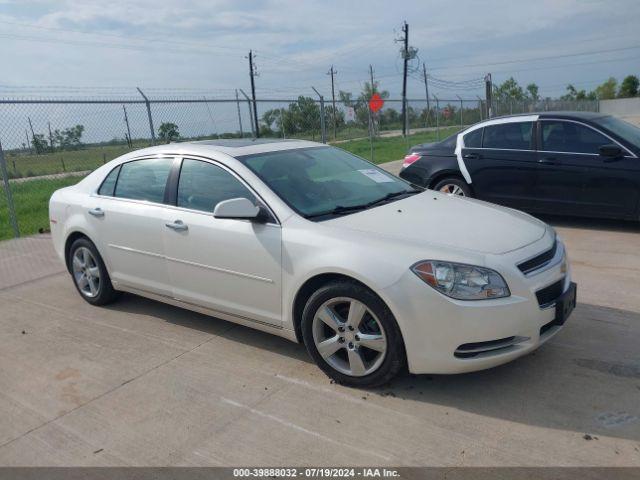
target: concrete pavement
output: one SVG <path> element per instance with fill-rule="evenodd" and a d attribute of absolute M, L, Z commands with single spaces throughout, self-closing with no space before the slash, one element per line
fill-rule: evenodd
<path fill-rule="evenodd" d="M 91 307 L 79 297 L 63 267 L 56 261 L 47 236 L 0 243 L 0 465 L 373 465 L 498 465 L 521 466 L 559 465 L 640 466 L 640 288 L 639 225 L 621 223 L 544 218 L 554 224 L 567 243 L 575 277 L 579 285 L 579 305 L 563 331 L 535 353 L 510 364 L 487 371 L 455 376 L 402 376 L 387 387 L 373 390 L 348 389 L 331 383 L 308 358 L 304 347 L 248 328 L 129 295 L 107 308 Z"/>

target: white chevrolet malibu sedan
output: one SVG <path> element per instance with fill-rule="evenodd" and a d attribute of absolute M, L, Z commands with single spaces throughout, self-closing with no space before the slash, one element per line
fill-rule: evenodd
<path fill-rule="evenodd" d="M 57 253 L 63 259 L 82 298 L 96 306 L 114 301 L 120 291 L 133 293 L 303 342 L 318 366 L 335 381 L 356 387 L 384 384 L 406 366 L 413 373 L 460 373 L 497 366 L 532 351 L 559 331 L 575 305 L 576 288 L 571 279 L 564 247 L 552 228 L 526 214 L 470 199 L 418 189 L 360 158 L 337 148 L 305 141 L 225 140 L 162 145 L 132 152 L 103 165 L 74 186 L 55 191 L 50 201 L 51 232 Z"/>

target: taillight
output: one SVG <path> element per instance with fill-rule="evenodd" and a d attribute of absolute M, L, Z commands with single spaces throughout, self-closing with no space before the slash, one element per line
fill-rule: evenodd
<path fill-rule="evenodd" d="M 421 156 L 417 154 L 412 153 L 405 156 L 403 161 L 402 168 L 406 168 L 421 158 Z"/>

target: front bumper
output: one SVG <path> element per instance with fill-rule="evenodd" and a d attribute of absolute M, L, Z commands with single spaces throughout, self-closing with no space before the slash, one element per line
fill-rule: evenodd
<path fill-rule="evenodd" d="M 576 285 L 571 282 L 569 267 L 564 262 L 531 277 L 527 277 L 514 268 L 520 251 L 511 255 L 501 256 L 500 261 L 511 266 L 505 276 L 505 269 L 498 269 L 509 285 L 512 295 L 507 298 L 491 300 L 467 301 L 454 300 L 439 293 L 424 283 L 413 272 L 408 272 L 395 284 L 385 289 L 384 294 L 397 320 L 403 336 L 410 372 L 418 374 L 424 373 L 443 374 L 462 373 L 490 368 L 513 360 L 534 350 L 551 338 L 562 328 L 562 322 L 556 316 L 555 302 L 541 309 L 535 292 L 560 281 L 563 295 Z M 540 247 L 531 246 L 532 251 Z"/>

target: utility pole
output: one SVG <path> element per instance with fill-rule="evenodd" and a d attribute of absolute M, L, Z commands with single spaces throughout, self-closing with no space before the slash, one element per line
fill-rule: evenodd
<path fill-rule="evenodd" d="M 407 78 L 408 71 L 409 51 L 409 47 L 408 43 L 409 39 L 409 27 L 407 22 L 405 20 L 402 30 L 404 34 L 403 40 L 404 44 L 403 49 L 403 57 L 404 61 L 403 74 L 402 102 L 402 122 L 403 120 L 402 133 L 405 137 L 407 133 L 407 109 L 406 100 Z"/>
<path fill-rule="evenodd" d="M 492 82 L 491 73 L 487 73 L 485 77 L 485 90 L 486 100 L 487 118 L 493 118 L 492 99 Z"/>
<path fill-rule="evenodd" d="M 428 124 L 430 113 L 430 104 L 428 86 L 428 78 L 426 70 L 426 65 L 427 64 L 423 63 L 423 72 L 425 87 L 426 100 L 427 108 L 426 121 L 426 125 L 428 128 Z"/>
<path fill-rule="evenodd" d="M 335 71 L 333 65 L 332 65 L 328 73 L 331 77 L 332 104 L 333 108 L 333 121 L 334 141 L 337 137 L 337 123 L 335 95 L 334 80 L 334 75 L 338 73 Z"/>
<path fill-rule="evenodd" d="M 124 118 L 127 129 L 127 136 L 128 144 L 129 148 L 132 148 L 132 142 L 130 128 L 126 107 L 123 103 Z"/>
<path fill-rule="evenodd" d="M 240 134 L 240 138 L 244 138 L 242 123 L 240 107 L 240 104 L 238 95 L 238 91 L 236 88 L 235 92 L 237 111 L 239 124 Z"/>
<path fill-rule="evenodd" d="M 259 127 L 258 120 L 256 99 L 255 88 L 255 83 L 254 78 L 257 74 L 255 71 L 253 60 L 253 54 L 251 49 L 248 56 L 249 61 L 250 77 L 252 94 L 253 104 L 253 110 L 255 130 L 255 135 L 258 139 L 260 135 L 259 132 Z"/>

